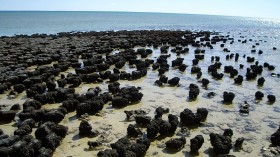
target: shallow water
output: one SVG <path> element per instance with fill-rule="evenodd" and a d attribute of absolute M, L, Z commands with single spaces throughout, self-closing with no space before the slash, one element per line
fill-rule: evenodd
<path fill-rule="evenodd" d="M 0 36 L 4 35 L 25 34 L 31 35 L 32 34 L 39 33 L 54 34 L 59 32 L 82 31 L 95 31 L 118 30 L 155 30 L 153 29 L 162 30 L 175 30 L 179 29 L 186 30 L 207 30 L 224 32 L 235 31 L 241 32 L 242 31 L 253 31 L 248 35 L 265 35 L 269 36 L 273 34 L 280 34 L 279 30 L 280 28 L 280 19 L 268 19 L 244 17 L 222 16 L 205 15 L 185 14 L 155 13 L 116 12 L 103 12 L 87 11 L 83 12 L 67 11 L 50 11 L 52 12 L 44 11 L 28 11 L 24 12 L 0 11 Z"/>

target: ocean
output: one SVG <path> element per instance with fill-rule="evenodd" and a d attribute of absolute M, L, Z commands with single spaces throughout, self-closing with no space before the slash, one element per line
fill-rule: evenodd
<path fill-rule="evenodd" d="M 270 33 L 279 36 L 280 32 L 280 19 L 268 19 L 244 17 L 220 16 L 208 15 L 186 14 L 156 13 L 117 12 L 104 12 L 86 11 L 84 12 L 70 11 L 15 11 L 17 12 L 10 11 L 0 11 L 0 36 L 11 36 L 17 34 L 25 34 L 29 35 L 37 33 L 54 34 L 60 32 L 83 31 L 95 31 L 118 30 L 178 30 L 176 29 L 185 30 L 205 30 L 226 32 L 233 31 L 251 31 L 257 34 L 265 34 Z"/>

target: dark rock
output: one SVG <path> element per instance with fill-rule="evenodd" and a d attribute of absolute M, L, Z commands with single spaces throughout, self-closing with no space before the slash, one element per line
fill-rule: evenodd
<path fill-rule="evenodd" d="M 266 68 L 268 68 L 268 70 L 272 71 L 273 69 L 274 71 L 275 67 L 276 66 L 270 65 Z"/>
<path fill-rule="evenodd" d="M 0 148 L 3 147 L 7 147 L 11 146 L 16 142 L 20 140 L 20 136 L 16 135 L 15 136 L 11 136 L 7 138 L 4 138 L 0 140 Z"/>
<path fill-rule="evenodd" d="M 12 153 L 13 149 L 10 147 L 0 147 L 0 156 L 3 157 L 10 157 L 10 156 Z"/>
<path fill-rule="evenodd" d="M 22 126 L 18 128 L 18 129 L 14 131 L 14 135 L 18 135 L 22 137 L 22 136 L 30 134 L 32 132 L 32 128 L 30 126 L 26 125 L 22 125 Z"/>
<path fill-rule="evenodd" d="M 127 129 L 127 135 L 129 136 L 136 137 L 140 135 L 142 135 L 142 134 L 141 130 L 136 128 L 134 125 L 130 124 Z"/>
<path fill-rule="evenodd" d="M 112 74 L 109 76 L 110 82 L 115 82 L 119 80 L 119 74 Z"/>
<path fill-rule="evenodd" d="M 257 81 L 259 86 L 262 86 L 264 84 L 265 80 L 263 77 L 260 77 Z"/>
<path fill-rule="evenodd" d="M 221 154 L 228 154 L 230 151 L 232 147 L 232 142 L 230 137 L 229 136 L 225 136 L 213 133 L 211 133 L 210 136 L 211 145 L 213 146 L 214 153 L 218 155 Z"/>
<path fill-rule="evenodd" d="M 168 77 L 164 76 L 166 75 L 161 75 L 159 79 L 159 81 L 163 83 L 167 83 L 168 81 Z"/>
<path fill-rule="evenodd" d="M 102 143 L 101 142 L 93 141 L 88 141 L 88 146 L 91 148 L 97 147 L 102 145 Z"/>
<path fill-rule="evenodd" d="M 178 58 L 172 61 L 172 67 L 179 66 L 183 64 L 183 62 L 184 58 Z"/>
<path fill-rule="evenodd" d="M 179 151 L 184 148 L 184 146 L 186 143 L 186 139 L 183 137 L 179 138 L 177 138 L 168 140 L 165 144 L 166 144 L 166 148 L 169 150 L 177 152 L 178 151 Z"/>
<path fill-rule="evenodd" d="M 129 100 L 127 98 L 119 97 L 114 97 L 112 101 L 112 106 L 118 108 L 127 106 L 129 104 Z"/>
<path fill-rule="evenodd" d="M 76 112 L 78 116 L 80 116 L 85 113 L 91 114 L 95 114 L 101 110 L 103 109 L 104 103 L 102 100 L 88 100 L 84 102 L 79 104 L 76 109 Z"/>
<path fill-rule="evenodd" d="M 236 140 L 234 145 L 236 149 L 241 149 L 243 143 L 245 139 L 242 137 L 241 137 Z"/>
<path fill-rule="evenodd" d="M 153 83 L 157 86 L 162 87 L 163 85 L 163 83 L 159 80 L 157 80 Z"/>
<path fill-rule="evenodd" d="M 14 120 L 15 116 L 17 112 L 18 111 L 11 110 L 9 111 L 0 111 L 0 115 L 1 119 L 0 117 L 0 122 L 9 122 L 13 120 Z"/>
<path fill-rule="evenodd" d="M 196 136 L 190 140 L 191 145 L 190 146 L 191 152 L 196 153 L 194 152 L 198 152 L 199 148 L 200 149 L 204 142 L 204 139 L 202 135 L 198 135 Z"/>
<path fill-rule="evenodd" d="M 57 123 L 51 122 L 46 122 L 41 125 L 40 126 L 35 132 L 35 137 L 40 140 L 44 140 L 42 139 L 47 136 L 49 134 L 54 133 L 60 137 L 63 138 L 66 136 L 68 129 L 67 127 L 60 125 L 55 124 Z"/>
<path fill-rule="evenodd" d="M 173 132 L 174 134 L 179 124 L 179 121 L 177 116 L 170 114 L 168 116 L 168 120 L 171 125 L 171 128 L 169 129 L 169 133 L 173 134 Z"/>
<path fill-rule="evenodd" d="M 182 64 L 177 68 L 182 72 L 184 72 L 188 66 L 186 64 Z"/>
<path fill-rule="evenodd" d="M 158 107 L 155 111 L 156 115 L 156 117 L 161 117 L 164 113 L 168 113 L 169 111 L 169 109 L 167 108 Z"/>
<path fill-rule="evenodd" d="M 268 95 L 267 98 L 269 102 L 270 103 L 274 103 L 276 101 L 276 97 L 273 95 Z"/>
<path fill-rule="evenodd" d="M 214 92 L 209 92 L 207 95 L 208 98 L 212 98 L 217 94 Z"/>
<path fill-rule="evenodd" d="M 227 136 L 232 137 L 233 133 L 234 132 L 230 129 L 225 129 L 223 135 L 223 136 Z"/>
<path fill-rule="evenodd" d="M 223 100 L 224 98 L 223 102 L 226 103 L 232 103 L 233 100 L 235 96 L 235 94 L 231 92 L 224 92 L 223 95 Z"/>
<path fill-rule="evenodd" d="M 224 75 L 223 73 L 219 73 L 216 71 L 214 72 L 211 73 L 211 74 L 213 78 L 218 79 L 222 79 Z"/>
<path fill-rule="evenodd" d="M 280 146 L 280 126 L 276 132 L 272 134 L 270 139 L 272 144 L 275 146 Z"/>
<path fill-rule="evenodd" d="M 255 99 L 258 100 L 263 100 L 261 99 L 265 96 L 264 95 L 262 92 L 258 91 L 255 93 Z"/>
<path fill-rule="evenodd" d="M 68 112 L 72 112 L 75 111 L 79 103 L 79 101 L 75 99 L 69 99 L 71 100 L 66 100 L 62 102 L 62 107 L 66 108 Z"/>
<path fill-rule="evenodd" d="M 56 88 L 56 83 L 53 81 L 47 81 L 46 84 L 49 92 L 50 91 L 54 91 Z"/>
<path fill-rule="evenodd" d="M 130 150 L 131 144 L 131 143 L 128 138 L 124 137 L 120 139 L 116 142 L 111 144 L 111 148 L 116 150 L 120 156 L 121 155 L 123 154 L 127 151 Z"/>
<path fill-rule="evenodd" d="M 211 82 L 207 79 L 203 78 L 202 81 L 202 85 L 206 87 L 207 87 L 207 85 Z"/>
<path fill-rule="evenodd" d="M 124 112 L 126 115 L 126 119 L 128 120 L 132 120 L 135 116 L 139 115 L 143 115 L 142 116 L 147 114 L 146 111 L 142 110 L 133 110 L 129 111 L 124 111 Z"/>
<path fill-rule="evenodd" d="M 180 78 L 176 77 L 173 78 L 169 80 L 168 79 L 168 84 L 171 86 L 175 86 L 179 84 Z"/>
<path fill-rule="evenodd" d="M 79 135 L 84 136 L 93 136 L 94 134 L 93 130 L 92 132 L 92 127 L 87 121 L 83 120 L 82 120 L 79 126 Z"/>
<path fill-rule="evenodd" d="M 34 155 L 35 156 L 39 154 L 39 151 L 42 146 L 42 142 L 40 140 L 36 139 L 32 139 L 28 144 L 29 149 L 31 156 Z"/>
<path fill-rule="evenodd" d="M 255 58 L 253 57 L 247 57 L 247 62 L 249 62 L 250 63 L 255 61 Z"/>
<path fill-rule="evenodd" d="M 52 150 L 45 147 L 41 147 L 43 148 L 40 148 L 38 153 L 38 157 L 52 157 L 53 153 L 53 151 Z"/>
<path fill-rule="evenodd" d="M 17 142 L 12 146 L 13 152 L 12 154 L 15 156 L 22 157 L 29 157 L 30 155 L 30 154 L 29 150 L 25 141 L 19 141 Z"/>
<path fill-rule="evenodd" d="M 13 89 L 14 87 L 14 89 L 17 93 L 21 93 L 25 90 L 25 86 L 22 84 L 18 84 L 14 85 Z"/>
<path fill-rule="evenodd" d="M 112 149 L 107 149 L 103 151 L 99 151 L 97 155 L 99 157 L 119 157 L 119 155 L 117 151 L 118 150 Z"/>
<path fill-rule="evenodd" d="M 120 83 L 116 82 L 112 82 L 114 83 L 110 83 L 108 86 L 108 88 L 109 92 L 113 93 L 113 94 L 118 92 L 120 89 L 119 85 L 120 87 Z"/>
<path fill-rule="evenodd" d="M 136 124 L 145 126 L 150 123 L 151 119 L 152 118 L 148 116 L 139 115 L 135 116 L 135 118 Z"/>
<path fill-rule="evenodd" d="M 202 119 L 202 116 L 199 114 L 198 116 L 193 113 L 192 111 L 188 109 L 184 109 L 184 111 L 180 113 L 181 123 L 185 126 L 189 126 L 201 124 L 200 123 Z"/>
<path fill-rule="evenodd" d="M 66 114 L 61 111 L 62 110 L 56 109 L 52 109 L 50 110 L 46 110 L 46 112 L 42 115 L 41 120 L 44 122 L 48 121 L 52 121 L 58 123 L 64 119 L 65 115 Z"/>
<path fill-rule="evenodd" d="M 200 91 L 197 85 L 193 84 L 190 84 L 189 89 L 190 89 L 189 92 L 189 100 L 196 100 L 197 96 L 198 96 Z"/>
<path fill-rule="evenodd" d="M 149 139 L 145 138 L 140 138 L 135 141 L 139 144 L 144 144 L 146 147 L 146 152 L 149 148 L 151 143 Z"/>
<path fill-rule="evenodd" d="M 21 110 L 21 106 L 19 104 L 15 104 L 9 109 L 11 110 L 18 111 L 16 110 Z"/>
<path fill-rule="evenodd" d="M 130 150 L 131 151 L 135 153 L 137 157 L 144 157 L 146 153 L 146 149 L 147 151 L 146 146 L 147 145 L 140 143 L 135 143 L 131 145 Z"/>
<path fill-rule="evenodd" d="M 235 84 L 240 84 L 238 85 L 242 84 L 243 80 L 243 76 L 239 75 L 238 76 L 238 77 L 234 79 Z"/>
<path fill-rule="evenodd" d="M 192 61 L 193 65 L 198 65 L 199 61 L 198 59 L 193 59 Z"/>
<path fill-rule="evenodd" d="M 192 74 L 196 74 L 200 72 L 201 72 L 201 68 L 199 67 L 193 67 L 192 66 L 191 71 Z"/>
<path fill-rule="evenodd" d="M 206 119 L 208 115 L 208 110 L 205 108 L 197 108 L 197 112 L 196 115 L 197 117 L 201 117 L 202 122 L 203 121 L 206 120 Z"/>
<path fill-rule="evenodd" d="M 197 75 L 197 77 L 195 78 L 200 79 L 202 75 L 202 72 L 198 72 Z"/>

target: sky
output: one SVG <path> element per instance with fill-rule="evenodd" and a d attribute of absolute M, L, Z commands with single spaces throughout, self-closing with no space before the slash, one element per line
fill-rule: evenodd
<path fill-rule="evenodd" d="M 52 11 L 121 11 L 144 12 L 154 12 L 177 13 L 203 14 L 218 15 L 241 16 L 250 17 L 256 17 L 269 18 L 280 19 L 280 0 L 0 0 L 0 10 L 21 10 Z"/>

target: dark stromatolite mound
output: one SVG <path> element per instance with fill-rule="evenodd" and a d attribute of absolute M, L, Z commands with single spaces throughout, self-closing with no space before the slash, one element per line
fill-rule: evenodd
<path fill-rule="evenodd" d="M 79 126 L 79 135 L 81 136 L 85 136 L 90 137 L 95 136 L 99 133 L 92 131 L 92 126 L 87 122 L 88 121 L 82 120 Z"/>
<path fill-rule="evenodd" d="M 218 155 L 221 154 L 228 154 L 230 151 L 232 147 L 232 141 L 230 137 L 228 136 L 221 135 L 213 133 L 211 133 L 210 136 L 211 145 L 213 146 L 214 153 Z"/>
<path fill-rule="evenodd" d="M 151 119 L 151 117 L 143 115 L 139 115 L 135 116 L 136 125 L 137 124 L 143 126 L 145 126 L 150 123 Z"/>
<path fill-rule="evenodd" d="M 260 77 L 257 81 L 258 85 L 262 86 L 264 84 L 265 80 L 263 77 Z"/>
<path fill-rule="evenodd" d="M 235 98 L 235 94 L 231 92 L 224 92 L 223 95 L 223 100 L 224 98 L 223 103 L 232 103 L 233 99 Z"/>
<path fill-rule="evenodd" d="M 138 103 L 142 99 L 143 95 L 136 87 L 132 86 L 128 87 L 124 87 L 119 90 L 118 93 L 116 93 L 112 100 L 112 106 L 118 108 L 124 107 L 130 104 Z"/>
<path fill-rule="evenodd" d="M 175 86 L 179 84 L 180 78 L 176 77 L 173 78 L 169 80 L 168 79 L 168 84 L 171 86 Z"/>
<path fill-rule="evenodd" d="M 201 147 L 204 142 L 204 139 L 202 135 L 198 135 L 196 136 L 190 140 L 191 145 L 190 146 L 191 152 L 194 152 L 192 153 L 198 152 L 198 151 Z"/>
<path fill-rule="evenodd" d="M 237 84 L 241 85 L 243 81 L 243 76 L 241 75 L 239 75 L 235 78 L 234 79 L 235 84 Z"/>
<path fill-rule="evenodd" d="M 142 134 L 141 130 L 135 127 L 137 126 L 130 124 L 127 129 L 127 135 L 132 137 L 136 137 Z"/>
<path fill-rule="evenodd" d="M 76 112 L 78 116 L 80 116 L 84 114 L 84 113 L 95 114 L 99 111 L 103 109 L 104 103 L 105 102 L 101 99 L 91 99 L 86 101 L 85 101 L 82 103 L 78 104 L 78 106 L 76 108 Z"/>
<path fill-rule="evenodd" d="M 271 135 L 270 140 L 272 144 L 276 146 L 280 146 L 280 126 L 277 131 Z"/>
<path fill-rule="evenodd" d="M 166 144 L 166 148 L 169 150 L 177 152 L 178 151 L 179 151 L 184 148 L 184 147 L 186 143 L 186 139 L 183 137 L 179 138 L 177 138 L 168 140 L 165 144 Z"/>
<path fill-rule="evenodd" d="M 157 109 L 156 107 L 155 114 L 156 112 L 155 118 L 159 118 L 163 116 L 162 115 L 169 112 L 169 108 L 165 108 L 159 107 Z"/>
<path fill-rule="evenodd" d="M 147 112 L 143 110 L 139 109 L 140 110 L 136 110 L 124 111 L 124 112 L 126 115 L 126 119 L 128 120 L 132 120 L 136 117 L 134 116 L 142 115 L 142 116 L 147 114 Z"/>
<path fill-rule="evenodd" d="M 223 135 L 223 136 L 227 136 L 232 137 L 233 133 L 232 129 L 225 129 Z"/>
<path fill-rule="evenodd" d="M 235 149 L 241 149 L 242 147 L 243 141 L 244 143 L 245 138 L 242 137 L 238 138 L 235 142 L 234 147 L 235 145 Z"/>
<path fill-rule="evenodd" d="M 116 142 L 111 144 L 111 148 L 117 152 L 118 156 L 127 156 L 127 155 L 131 156 L 132 155 L 133 157 L 135 153 L 136 157 L 141 157 L 145 156 L 146 152 L 148 149 L 150 145 L 150 141 L 147 139 L 138 139 L 137 138 L 136 143 L 132 143 L 128 138 L 124 137 L 123 137 Z M 108 150 L 107 150 L 107 152 L 112 152 Z M 98 154 L 103 152 L 102 151 L 98 153 Z"/>
<path fill-rule="evenodd" d="M 265 96 L 264 95 L 261 91 L 257 91 L 255 94 L 255 99 L 258 100 L 263 100 L 261 99 Z"/>
<path fill-rule="evenodd" d="M 208 113 L 207 109 L 203 108 L 199 108 L 198 107 L 197 112 L 195 115 L 191 110 L 188 109 L 184 109 L 184 111 L 180 113 L 181 123 L 186 126 L 189 126 L 198 125 L 207 118 Z"/>
<path fill-rule="evenodd" d="M 276 97 L 273 95 L 268 95 L 267 98 L 269 103 L 274 103 L 276 101 Z"/>
<path fill-rule="evenodd" d="M 24 125 L 19 126 L 17 130 L 14 131 L 14 135 L 18 135 L 22 137 L 22 136 L 30 134 L 32 131 L 32 127 L 31 126 L 27 124 L 22 124 Z"/>
<path fill-rule="evenodd" d="M 147 126 L 147 137 L 151 139 L 155 138 L 159 134 L 163 136 L 169 135 L 170 134 L 174 134 L 176 130 L 178 125 L 179 125 L 179 121 L 177 116 L 170 114 L 168 116 L 168 121 L 163 120 L 159 118 L 155 119 L 152 120 Z"/>
<path fill-rule="evenodd" d="M 106 150 L 98 152 L 97 156 L 100 157 L 119 157 L 119 156 L 118 152 L 114 149 L 106 149 Z"/>
<path fill-rule="evenodd" d="M 197 96 L 198 96 L 200 91 L 198 86 L 196 84 L 192 84 L 192 82 L 189 86 L 189 100 L 196 100 Z"/>
<path fill-rule="evenodd" d="M 13 119 L 14 121 L 14 119 L 16 115 L 17 111 L 13 110 L 9 110 L 11 111 L 0 111 L 0 115 L 1 119 L 0 117 L 0 122 L 11 122 Z"/>
<path fill-rule="evenodd" d="M 97 147 L 102 145 L 102 143 L 97 141 L 88 141 L 88 146 L 91 148 Z"/>
<path fill-rule="evenodd" d="M 204 87 L 208 87 L 206 86 L 211 82 L 207 79 L 203 78 L 202 80 L 202 84 Z"/>

